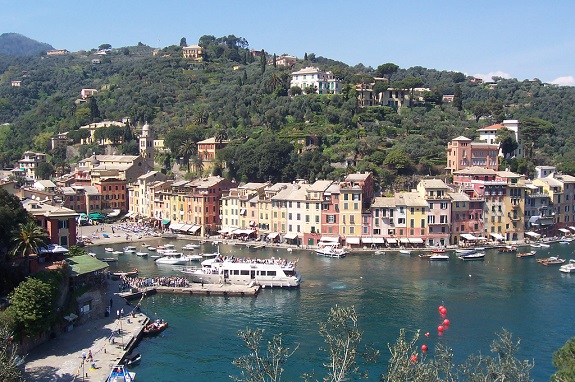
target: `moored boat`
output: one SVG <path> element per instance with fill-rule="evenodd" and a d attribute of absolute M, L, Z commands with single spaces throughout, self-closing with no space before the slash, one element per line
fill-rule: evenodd
<path fill-rule="evenodd" d="M 148 255 L 148 253 L 146 252 L 136 252 L 136 256 L 141 257 L 147 257 Z"/>
<path fill-rule="evenodd" d="M 575 260 L 571 259 L 568 264 L 561 265 L 559 271 L 565 273 L 575 273 Z"/>
<path fill-rule="evenodd" d="M 410 250 L 402 249 L 398 251 L 401 252 L 399 253 L 406 255 L 410 255 L 411 253 L 411 251 Z"/>
<path fill-rule="evenodd" d="M 517 247 L 513 246 L 507 246 L 499 248 L 499 252 L 504 253 L 510 253 L 515 252 L 517 251 Z"/>
<path fill-rule="evenodd" d="M 112 368 L 112 369 L 106 381 L 109 382 L 133 382 L 135 379 L 135 374 L 137 373 L 127 371 L 124 365 L 117 365 Z"/>
<path fill-rule="evenodd" d="M 184 265 L 191 261 L 192 261 L 189 257 L 180 252 L 165 251 L 162 253 L 162 257 L 157 258 L 155 261 L 157 264 L 176 265 Z"/>
<path fill-rule="evenodd" d="M 447 252 L 448 251 L 444 248 L 433 248 L 432 250 L 431 248 L 431 253 L 438 254 L 443 254 Z"/>
<path fill-rule="evenodd" d="M 117 260 L 119 259 L 108 257 L 104 258 L 99 258 L 99 260 L 105 262 L 110 263 L 115 262 L 119 261 Z"/>
<path fill-rule="evenodd" d="M 423 254 L 419 254 L 418 256 L 419 258 L 428 259 L 433 255 L 429 253 L 425 253 Z"/>
<path fill-rule="evenodd" d="M 338 245 L 340 244 L 332 244 L 330 245 L 326 245 L 315 249 L 315 253 L 318 255 L 326 257 L 338 258 L 342 258 L 346 256 L 349 252 L 348 248 L 343 248 Z"/>
<path fill-rule="evenodd" d="M 284 259 L 259 259 L 223 258 L 219 256 L 213 259 L 203 260 L 201 268 L 189 267 L 191 268 L 184 267 L 181 271 L 189 277 L 191 281 L 196 283 L 217 284 L 250 285 L 259 285 L 263 287 L 298 287 L 301 282 L 301 277 L 296 271 L 296 261 L 288 261 Z"/>
<path fill-rule="evenodd" d="M 518 253 L 517 252 L 516 257 L 520 258 L 527 257 L 534 257 L 536 253 L 536 251 L 532 251 L 523 253 Z"/>
<path fill-rule="evenodd" d="M 450 257 L 448 256 L 450 255 L 440 254 L 433 254 L 427 259 L 430 261 L 448 261 Z"/>
<path fill-rule="evenodd" d="M 565 259 L 561 259 L 558 257 L 552 256 L 552 257 L 537 259 L 537 263 L 538 262 L 541 264 L 546 266 L 551 265 L 560 265 L 564 263 L 565 263 L 566 260 Z"/>
<path fill-rule="evenodd" d="M 120 251 L 113 251 L 112 254 L 117 255 L 121 255 L 125 253 L 121 251 Z"/>
<path fill-rule="evenodd" d="M 134 246 L 127 246 L 123 248 L 124 253 L 135 253 L 137 252 L 137 248 Z"/>
<path fill-rule="evenodd" d="M 462 255 L 458 256 L 458 258 L 465 261 L 469 261 L 484 260 L 485 256 L 485 253 L 483 252 L 478 252 L 474 253 L 466 255 Z"/>
<path fill-rule="evenodd" d="M 107 252 L 113 252 L 114 250 L 114 249 L 110 247 L 106 247 L 105 250 Z"/>
<path fill-rule="evenodd" d="M 120 271 L 112 273 L 112 275 L 120 277 L 134 277 L 138 275 L 138 269 L 136 268 L 132 269 L 134 270 L 128 271 Z"/>
<path fill-rule="evenodd" d="M 200 245 L 196 244 L 192 244 L 191 243 L 184 245 L 182 248 L 182 250 L 190 250 L 199 249 L 200 247 Z"/>
<path fill-rule="evenodd" d="M 123 362 L 126 366 L 131 367 L 136 365 L 140 363 L 141 359 L 142 358 L 140 353 L 131 353 L 133 354 L 126 355 L 124 358 L 124 362 Z"/>
<path fill-rule="evenodd" d="M 168 327 L 168 323 L 165 321 L 161 319 L 156 319 L 155 321 L 151 323 L 146 325 L 143 330 L 144 335 L 154 335 L 159 333 L 166 329 Z"/>

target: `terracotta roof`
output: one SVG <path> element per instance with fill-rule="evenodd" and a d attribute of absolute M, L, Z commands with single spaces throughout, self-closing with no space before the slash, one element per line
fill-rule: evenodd
<path fill-rule="evenodd" d="M 478 131 L 485 131 L 494 130 L 498 130 L 504 127 L 505 126 L 501 123 L 497 124 L 491 125 L 490 126 L 486 126 L 477 130 Z"/>

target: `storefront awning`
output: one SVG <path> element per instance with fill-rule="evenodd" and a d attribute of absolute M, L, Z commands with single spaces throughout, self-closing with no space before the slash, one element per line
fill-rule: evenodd
<path fill-rule="evenodd" d="M 390 244 L 396 244 L 397 242 L 398 241 L 394 238 L 386 238 L 386 241 Z"/>
<path fill-rule="evenodd" d="M 166 225 L 170 224 L 170 220 L 166 219 L 163 219 L 162 222 L 162 224 Z"/>
<path fill-rule="evenodd" d="M 407 238 L 400 238 L 400 243 L 403 244 L 407 244 L 409 243 L 409 239 Z"/>
<path fill-rule="evenodd" d="M 180 228 L 179 230 L 183 232 L 188 232 L 193 226 L 194 225 L 187 224 L 183 224 Z"/>
<path fill-rule="evenodd" d="M 352 245 L 359 245 L 360 243 L 360 238 L 358 237 L 350 237 L 346 238 L 346 243 Z"/>
<path fill-rule="evenodd" d="M 505 240 L 505 237 L 497 233 L 490 233 L 490 236 L 497 240 Z"/>
<path fill-rule="evenodd" d="M 414 244 L 423 244 L 423 242 L 424 242 L 422 238 L 409 238 L 409 243 Z"/>
<path fill-rule="evenodd" d="M 534 238 L 539 238 L 541 235 L 537 233 L 530 231 L 529 232 L 525 232 L 525 235 L 527 235 Z"/>
<path fill-rule="evenodd" d="M 575 230 L 575 226 L 569 226 L 569 229 L 573 230 L 574 232 Z"/>
<path fill-rule="evenodd" d="M 562 232 L 567 234 L 571 232 L 567 229 L 565 228 L 564 228 L 560 228 L 558 229 L 561 233 Z"/>
<path fill-rule="evenodd" d="M 269 233 L 267 236 L 268 239 L 275 239 L 278 235 L 278 233 L 276 232 L 271 232 L 273 233 Z"/>
<path fill-rule="evenodd" d="M 473 235 L 465 233 L 464 233 L 460 235 L 463 239 L 467 240 L 472 241 L 478 240 L 478 238 Z"/>
<path fill-rule="evenodd" d="M 372 238 L 366 237 L 368 238 L 361 238 L 361 242 L 364 244 L 370 244 L 374 243 L 374 239 Z"/>
<path fill-rule="evenodd" d="M 236 229 L 232 231 L 231 234 L 236 235 L 249 235 L 253 233 L 255 231 L 252 229 Z"/>
<path fill-rule="evenodd" d="M 180 230 L 181 228 L 184 224 L 178 223 L 171 223 L 169 227 L 170 230 Z"/>
<path fill-rule="evenodd" d="M 339 237 L 322 236 L 320 240 L 322 242 L 339 242 Z"/>
<path fill-rule="evenodd" d="M 297 238 L 298 234 L 296 233 L 288 233 L 284 236 L 286 240 L 287 239 L 292 240 L 296 238 Z"/>
<path fill-rule="evenodd" d="M 385 243 L 385 239 L 383 238 L 374 238 L 374 239 L 373 243 L 376 244 L 383 244 Z"/>
<path fill-rule="evenodd" d="M 189 232 L 194 233 L 198 231 L 201 227 L 200 225 L 194 225 L 193 227 L 189 229 Z"/>

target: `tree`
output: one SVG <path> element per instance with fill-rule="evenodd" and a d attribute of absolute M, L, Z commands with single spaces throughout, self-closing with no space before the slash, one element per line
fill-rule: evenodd
<path fill-rule="evenodd" d="M 575 338 L 571 338 L 566 342 L 564 346 L 557 350 L 553 355 L 553 364 L 558 370 L 552 375 L 551 380 L 553 382 L 569 382 L 575 380 Z"/>
<path fill-rule="evenodd" d="M 420 78 L 411 76 L 412 77 L 408 77 L 397 83 L 394 87 L 402 88 L 411 90 L 410 91 L 409 104 L 410 109 L 412 107 L 413 103 L 414 93 L 414 89 L 423 85 L 423 81 Z"/>
<path fill-rule="evenodd" d="M 549 122 L 539 118 L 527 117 L 520 120 L 520 133 L 524 143 L 524 149 L 525 157 L 532 157 L 534 149 L 537 147 L 537 143 L 542 137 L 551 135 L 555 133 L 555 126 Z"/>
<path fill-rule="evenodd" d="M 17 230 L 13 234 L 11 255 L 14 257 L 22 257 L 24 260 L 25 275 L 29 273 L 29 255 L 37 253 L 39 248 L 46 244 L 48 237 L 46 231 L 41 227 L 37 225 L 33 219 L 29 219 L 26 223 L 19 225 Z"/>
<path fill-rule="evenodd" d="M 467 107 L 474 117 L 476 122 L 479 122 L 480 119 L 485 116 L 489 116 L 490 115 L 490 111 L 489 107 L 486 103 L 485 101 L 477 101 L 473 102 L 470 102 Z"/>
<path fill-rule="evenodd" d="M 197 146 L 195 142 L 191 139 L 188 139 L 182 143 L 177 152 L 180 157 L 182 158 L 184 164 L 187 165 L 187 171 L 190 172 L 190 160 L 193 156 L 197 154 Z"/>
<path fill-rule="evenodd" d="M 504 158 L 507 158 L 511 154 L 518 148 L 518 144 L 512 132 L 506 128 L 500 128 L 496 134 L 496 138 L 495 142 L 499 144 L 503 154 Z"/>
<path fill-rule="evenodd" d="M 11 246 L 11 242 L 13 237 L 13 233 L 20 225 L 25 224 L 27 220 L 31 218 L 27 211 L 24 208 L 18 197 L 9 193 L 4 189 L 0 189 L 0 254 L 4 254 L 8 253 Z"/>
<path fill-rule="evenodd" d="M 235 381 L 240 382 L 258 382 L 265 381 L 278 382 L 282 380 L 281 378 L 284 370 L 283 365 L 295 351 L 297 347 L 293 351 L 283 345 L 282 333 L 273 336 L 272 340 L 267 342 L 267 351 L 263 352 L 260 344 L 265 330 L 260 329 L 252 330 L 248 328 L 244 331 L 240 331 L 238 335 L 244 342 L 249 351 L 248 355 L 241 356 L 235 359 L 232 363 L 236 366 L 241 369 L 241 378 L 230 376 Z"/>
<path fill-rule="evenodd" d="M 27 279 L 18 285 L 10 295 L 10 300 L 11 304 L 8 308 L 14 313 L 18 327 L 24 334 L 31 336 L 39 334 L 50 327 L 53 322 L 55 317 L 53 307 L 56 294 L 53 286 L 38 279 L 29 276 Z"/>
<path fill-rule="evenodd" d="M 180 47 L 187 47 L 187 42 L 185 37 L 182 37 L 179 44 Z"/>
<path fill-rule="evenodd" d="M 401 149 L 392 149 L 387 155 L 384 161 L 384 164 L 395 170 L 399 173 L 403 173 L 411 167 L 411 162 L 409 156 Z"/>
<path fill-rule="evenodd" d="M 462 100 L 462 94 L 461 87 L 458 83 L 456 86 L 455 84 L 453 103 L 453 107 L 454 107 L 459 111 L 461 111 L 463 109 Z"/>
<path fill-rule="evenodd" d="M 399 66 L 395 64 L 391 63 L 384 63 L 386 64 L 379 65 L 376 70 L 376 72 L 378 76 L 387 78 L 389 84 L 390 82 L 391 84 L 391 78 L 394 72 L 395 74 L 399 68 Z"/>
<path fill-rule="evenodd" d="M 108 50 L 112 48 L 112 45 L 107 43 L 103 43 L 105 44 L 101 44 L 98 48 L 100 50 Z"/>
<path fill-rule="evenodd" d="M 6 382 L 21 382 L 25 381 L 19 367 L 22 360 L 18 355 L 18 347 L 17 343 L 13 341 L 13 334 L 6 324 L 2 323 L 0 326 L 0 380 Z"/>
<path fill-rule="evenodd" d="M 54 167 L 50 163 L 46 162 L 42 162 L 37 165 L 37 166 L 34 171 L 35 172 L 35 176 L 42 180 L 46 180 L 51 178 L 55 171 Z"/>

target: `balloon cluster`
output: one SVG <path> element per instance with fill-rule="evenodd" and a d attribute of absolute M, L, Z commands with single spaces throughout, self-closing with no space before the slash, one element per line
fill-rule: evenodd
<path fill-rule="evenodd" d="M 438 332 L 438 336 L 440 336 L 447 330 L 450 325 L 450 320 L 446 318 L 447 310 L 443 305 L 438 306 L 438 310 L 443 320 L 441 324 L 437 327 Z M 421 347 L 422 352 L 426 352 L 428 350 L 428 346 L 424 343 Z M 429 332 L 428 331 L 425 335 L 427 337 L 431 336 Z"/>

